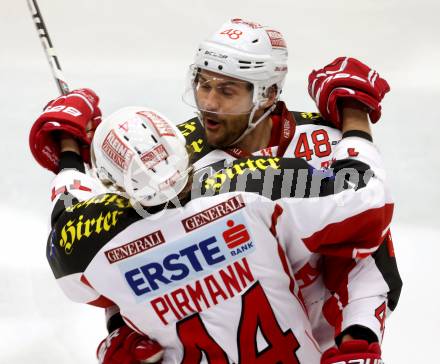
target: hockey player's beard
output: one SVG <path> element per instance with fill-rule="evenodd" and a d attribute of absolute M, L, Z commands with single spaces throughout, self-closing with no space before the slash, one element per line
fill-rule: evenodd
<path fill-rule="evenodd" d="M 249 114 L 229 115 L 225 117 L 219 117 L 218 113 L 201 112 L 202 121 L 204 126 L 204 131 L 207 142 L 210 146 L 223 149 L 232 146 L 235 140 L 237 140 L 247 128 L 248 124 Z"/>

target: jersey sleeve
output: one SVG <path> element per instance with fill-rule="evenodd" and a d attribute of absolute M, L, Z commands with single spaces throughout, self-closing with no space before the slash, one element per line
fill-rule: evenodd
<path fill-rule="evenodd" d="M 277 201 L 284 213 L 279 226 L 283 239 L 287 241 L 294 236 L 299 244 L 294 244 L 295 256 L 302 256 L 306 259 L 310 253 L 319 253 L 325 255 L 355 258 L 365 258 L 377 250 L 387 231 L 392 218 L 393 204 L 386 182 L 386 178 L 381 157 L 376 147 L 369 141 L 359 137 L 349 137 L 341 140 L 335 149 L 335 161 L 330 169 L 325 171 L 315 170 L 313 178 L 319 181 L 321 173 L 326 173 L 326 179 L 332 183 L 321 184 L 317 183 L 315 188 L 320 189 L 319 197 L 299 198 L 283 198 Z M 312 180 L 312 189 L 315 184 Z"/>
<path fill-rule="evenodd" d="M 382 340 L 385 327 L 385 321 L 397 304 L 402 286 L 402 282 L 396 264 L 390 231 L 388 231 L 384 240 L 377 251 L 372 255 L 364 259 L 354 259 L 334 257 L 324 257 L 322 264 L 324 284 L 331 294 L 325 301 L 322 308 L 323 317 L 334 329 L 337 343 L 344 334 L 349 334 L 356 339 L 368 338 L 368 329 L 374 334 L 370 341 Z"/>
<path fill-rule="evenodd" d="M 277 202 L 283 212 L 280 217 L 279 231 L 280 238 L 286 240 L 287 257 L 303 257 L 303 261 L 293 267 L 294 272 L 301 268 L 308 259 L 310 253 L 318 253 L 324 255 L 319 265 L 324 283 L 329 293 L 324 302 L 315 302 L 311 305 L 322 305 L 321 309 L 312 308 L 311 312 L 320 313 L 319 317 L 311 320 L 315 323 L 313 332 L 321 330 L 329 325 L 334 328 L 334 338 L 347 330 L 360 327 L 365 328 L 380 340 L 383 333 L 384 322 L 387 312 L 388 296 L 392 287 L 384 278 L 374 257 L 384 250 L 383 242 L 389 229 L 393 210 L 393 203 L 387 185 L 382 159 L 377 149 L 370 141 L 357 137 L 347 137 L 340 141 L 334 151 L 335 160 L 328 172 L 333 182 L 324 185 L 325 191 L 321 190 L 319 198 L 289 199 L 282 199 Z"/>
<path fill-rule="evenodd" d="M 51 223 L 51 230 L 47 243 L 46 254 L 49 264 L 56 279 L 63 292 L 73 301 L 87 303 L 101 307 L 107 307 L 114 304 L 104 297 L 100 296 L 87 280 L 84 273 L 98 251 L 117 234 L 135 221 L 141 218 L 131 206 L 128 200 L 122 196 L 107 191 L 100 181 L 79 171 L 71 169 L 67 169 L 60 172 L 52 182 L 51 191 L 52 206 Z"/>
<path fill-rule="evenodd" d="M 313 332 L 324 332 L 329 323 L 335 330 L 337 343 L 346 332 L 355 338 L 368 339 L 372 337 L 361 328 L 369 328 L 379 342 L 384 332 L 384 321 L 396 307 L 398 303 L 403 284 L 399 273 L 390 232 L 388 233 L 377 251 L 370 257 L 356 263 L 349 258 L 328 257 L 324 258 L 325 284 L 332 295 L 326 299 L 323 311 L 312 308 L 311 312 L 320 312 L 320 317 L 315 320 L 320 323 Z M 295 155 L 304 151 L 307 143 L 316 147 L 322 146 L 319 155 L 315 153 L 308 155 L 307 161 L 316 168 L 329 167 L 333 158 L 333 150 L 341 138 L 341 132 L 325 122 L 319 114 L 299 112 L 293 112 L 297 124 L 296 139 L 292 141 L 292 151 Z M 300 273 L 306 283 L 316 275 L 311 271 L 311 266 L 307 264 Z M 338 269 L 338 279 L 334 279 L 335 265 Z M 310 293 L 310 285 L 304 293 Z M 316 302 L 313 296 L 310 302 Z M 334 345 L 333 339 L 329 345 Z"/>
<path fill-rule="evenodd" d="M 73 169 L 65 169 L 56 175 L 51 184 L 50 189 L 50 197 L 52 205 L 51 216 L 51 226 L 55 223 L 59 216 L 64 212 L 66 208 L 73 205 L 78 202 L 90 199 L 98 195 L 105 193 L 107 190 L 97 178 L 86 174 L 80 171 Z"/>

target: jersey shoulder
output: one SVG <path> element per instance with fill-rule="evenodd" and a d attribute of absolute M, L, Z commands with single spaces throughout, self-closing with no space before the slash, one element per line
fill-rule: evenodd
<path fill-rule="evenodd" d="M 324 126 L 332 128 L 334 128 L 334 125 L 322 117 L 321 114 L 314 112 L 294 111 L 290 111 L 292 116 L 295 121 L 296 126 L 309 125 Z"/>
<path fill-rule="evenodd" d="M 198 117 L 196 117 L 178 125 L 177 126 L 185 138 L 186 140 L 186 145 L 188 146 L 191 156 L 191 160 L 193 164 L 214 150 L 207 142 L 205 136 L 204 128 Z"/>
<path fill-rule="evenodd" d="M 116 235 L 134 222 L 142 218 L 131 205 L 128 199 L 117 194 L 111 193 L 106 193 L 67 207 L 54 224 L 48 239 L 46 252 L 49 263 L 56 278 L 62 277 L 71 274 L 83 272 L 101 248 Z"/>
<path fill-rule="evenodd" d="M 229 192 L 238 192 L 255 193 L 266 198 L 275 200 L 287 195 L 293 197 L 299 196 L 303 197 L 309 194 L 311 179 L 313 175 L 314 168 L 303 159 L 299 158 L 291 158 L 264 156 L 251 156 L 235 159 L 223 165 L 224 167 L 204 177 L 203 172 L 195 175 L 193 187 L 192 196 L 198 197 L 198 194 L 210 196 L 214 194 L 223 194 Z M 305 191 L 296 190 L 297 182 L 304 182 Z"/>

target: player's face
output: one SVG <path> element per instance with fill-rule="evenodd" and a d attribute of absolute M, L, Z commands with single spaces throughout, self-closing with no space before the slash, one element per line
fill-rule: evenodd
<path fill-rule="evenodd" d="M 228 146 L 241 135 L 247 127 L 250 112 L 253 106 L 252 99 L 252 84 L 230 77 L 218 74 L 208 71 L 203 70 L 198 74 L 195 90 L 197 105 L 200 111 L 202 118 L 208 143 L 217 147 L 224 147 Z"/>

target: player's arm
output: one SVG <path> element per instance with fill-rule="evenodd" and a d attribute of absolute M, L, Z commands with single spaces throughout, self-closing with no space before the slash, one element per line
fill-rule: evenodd
<path fill-rule="evenodd" d="M 121 364 L 128 361 L 135 363 L 139 359 L 145 359 L 154 362 L 161 356 L 162 349 L 157 343 L 136 333 L 125 324 L 119 313 L 119 308 L 100 294 L 88 283 L 83 274 L 84 267 L 80 267 L 76 263 L 87 261 L 87 257 L 77 257 L 66 264 L 62 258 L 72 254 L 72 242 L 60 239 L 58 234 L 65 226 L 62 221 L 68 208 L 81 201 L 89 200 L 106 191 L 98 180 L 86 174 L 84 162 L 90 163 L 90 145 L 94 131 L 100 121 L 101 113 L 98 105 L 99 99 L 94 92 L 88 89 L 74 90 L 67 95 L 59 97 L 48 103 L 43 112 L 36 120 L 30 132 L 29 140 L 31 152 L 38 163 L 56 174 L 51 186 L 51 198 L 52 202 L 51 225 L 52 229 L 47 246 L 47 257 L 59 284 L 66 295 L 72 300 L 106 308 L 108 322 L 109 336 L 99 344 L 97 355 L 100 363 L 107 364 Z M 83 207 L 79 207 L 73 214 L 65 223 L 74 222 L 80 218 Z"/>
<path fill-rule="evenodd" d="M 81 254 L 81 244 L 87 243 L 76 237 L 76 248 L 69 247 L 68 255 L 65 254 L 66 245 L 72 243 L 63 241 L 63 231 L 74 226 L 74 230 L 79 227 L 78 222 L 82 216 L 81 222 L 87 223 L 102 216 L 111 216 L 112 220 L 116 218 L 125 220 L 119 226 L 114 233 L 122 229 L 137 218 L 123 212 L 124 208 L 130 208 L 122 199 L 114 199 L 114 195 L 106 194 L 97 196 L 93 192 L 93 197 L 85 200 L 82 206 L 81 202 L 74 205 L 65 205 L 61 197 L 59 212 L 55 208 L 52 215 L 58 216 L 53 221 L 53 227 L 48 248 L 48 259 L 58 283 L 66 295 L 72 300 L 104 308 L 106 313 L 107 328 L 109 335 L 99 343 L 97 350 L 97 359 L 100 364 L 122 364 L 127 362 L 138 363 L 142 362 L 153 363 L 160 361 L 163 354 L 163 349 L 157 342 L 135 331 L 125 323 L 119 311 L 119 307 L 95 290 L 90 284 L 83 273 L 89 260 L 93 259 L 94 254 Z M 81 170 L 82 160 L 78 152 L 78 143 L 70 137 L 66 137 L 61 140 L 60 170 L 59 178 L 81 177 Z M 113 199 L 116 203 L 113 208 L 111 203 L 103 208 L 98 207 L 107 203 Z M 64 247 L 57 246 L 51 246 L 58 241 L 64 243 Z M 83 196 L 76 195 L 75 200 L 81 201 Z M 97 241 L 92 238 L 94 246 Z M 74 222 L 70 226 L 69 222 Z"/>
<path fill-rule="evenodd" d="M 343 285 L 346 269 L 352 269 L 354 265 L 344 266 L 341 262 L 356 263 L 355 271 L 362 271 L 365 277 L 369 278 L 368 286 L 371 291 L 356 291 L 361 298 L 374 300 L 382 299 L 384 303 L 387 298 L 380 294 L 387 291 L 370 271 L 369 266 L 363 262 L 370 263 L 371 255 L 380 246 L 391 220 L 393 204 L 389 195 L 380 155 L 368 137 L 369 133 L 366 127 L 360 130 L 357 121 L 362 118 L 357 109 L 346 111 L 356 119 L 351 128 L 348 122 L 345 136 L 334 150 L 337 159 L 333 166 L 335 181 L 333 192 L 321 197 L 315 198 L 294 199 L 290 198 L 278 201 L 280 215 L 276 230 L 279 234 L 280 240 L 286 242 L 286 252 L 292 262 L 299 258 L 306 262 L 311 253 L 319 253 L 329 257 L 330 261 L 338 263 L 329 271 L 330 266 L 325 266 L 323 274 L 324 281 L 330 274 L 336 284 Z M 378 335 L 369 327 L 375 328 L 379 325 L 369 325 L 375 318 L 374 314 L 369 316 L 365 321 L 351 312 L 346 311 L 348 315 L 351 313 L 351 321 L 345 321 L 347 331 L 340 336 L 341 341 L 350 341 L 355 344 L 343 343 L 340 347 L 323 357 L 324 363 L 335 363 L 343 359 L 380 358 L 380 349 L 377 345 L 371 347 L 351 339 L 364 339 L 368 342 L 377 342 Z M 355 300 L 356 296 L 346 290 L 347 296 L 341 295 L 340 300 Z M 335 308 L 339 310 L 341 303 L 333 297 Z M 334 316 L 342 318 L 342 314 L 338 311 Z M 368 322 L 365 326 L 358 323 Z M 324 314 L 329 316 L 329 309 Z M 298 244 L 290 244 L 293 240 Z M 340 190 L 337 186 L 344 186 Z"/>
<path fill-rule="evenodd" d="M 368 120 L 362 111 L 354 109 L 347 109 L 348 118 L 343 138 L 336 147 L 334 153 L 336 160 L 331 166 L 332 176 L 330 176 L 331 182 L 317 187 L 326 190 L 321 197 L 297 199 L 286 198 L 279 201 L 280 206 L 287 212 L 284 221 L 291 223 L 302 242 L 303 251 L 305 258 L 309 252 L 353 258 L 361 258 L 371 255 L 380 245 L 390 224 L 393 210 L 393 204 L 388 189 L 382 159 L 375 145 L 369 140 L 368 125 Z M 359 129 L 359 122 L 363 118 L 362 129 Z M 313 178 L 319 178 L 319 173 Z M 286 230 L 290 230 L 287 224 Z"/>
<path fill-rule="evenodd" d="M 77 202 L 86 200 L 103 192 L 103 187 L 97 180 L 85 174 L 84 160 L 89 163 L 91 134 L 100 121 L 101 113 L 98 105 L 99 99 L 93 91 L 88 89 L 80 89 L 59 97 L 47 104 L 42 113 L 33 124 L 29 137 L 30 148 L 34 157 L 39 164 L 57 174 L 50 187 L 50 197 L 52 202 L 51 225 L 52 230 L 49 237 L 48 246 L 48 256 L 51 262 L 57 261 L 55 258 L 56 246 L 60 244 L 62 240 L 57 239 L 57 228 L 60 218 L 68 208 Z M 93 302 L 99 295 L 93 289 L 80 281 L 80 274 L 73 274 L 70 278 L 60 280 L 61 287 L 69 297 L 77 301 L 86 302 Z M 63 241 L 65 250 L 70 251 L 72 242 Z"/>
<path fill-rule="evenodd" d="M 336 341 L 338 345 L 346 340 L 353 339 L 361 339 L 370 342 L 381 341 L 384 329 L 385 318 L 394 310 L 398 302 L 402 286 L 402 282 L 397 266 L 390 232 L 388 231 L 378 250 L 366 259 L 356 262 L 349 258 L 325 257 L 323 266 L 326 273 L 324 277 L 326 286 L 334 294 L 324 305 L 324 312 L 332 312 L 332 323 L 336 330 Z M 344 119 L 347 115 L 344 109 L 352 107 L 368 114 L 370 119 L 373 123 L 378 121 L 381 115 L 381 100 L 390 89 L 386 81 L 375 71 L 356 59 L 341 56 L 325 67 L 311 73 L 309 77 L 309 92 L 316 104 L 321 114 L 337 128 L 345 131 Z M 351 124 L 355 129 L 362 130 L 363 126 Z M 340 297 L 339 302 L 335 303 L 335 297 Z"/>
<path fill-rule="evenodd" d="M 94 269 L 94 258 L 114 236 L 118 234 L 128 226 L 141 218 L 131 206 L 128 200 L 116 194 L 107 193 L 78 203 L 68 207 L 59 215 L 53 226 L 47 247 L 47 258 L 57 282 L 66 295 L 73 301 L 85 303 L 106 309 L 109 334 L 98 346 L 97 356 L 100 363 L 109 364 L 137 363 L 145 359 L 154 362 L 160 359 L 163 350 L 158 343 L 135 331 L 126 324 L 119 312 L 119 308 L 110 300 L 94 289 L 93 285 L 87 278 L 87 269 Z"/>
<path fill-rule="evenodd" d="M 320 265 L 323 281 L 332 296 L 325 301 L 322 313 L 325 317 L 319 320 L 315 329 L 319 330 L 320 324 L 331 325 L 335 330 L 335 341 L 338 346 L 344 341 L 353 339 L 364 340 L 370 343 L 381 341 L 383 335 L 385 318 L 390 314 L 390 310 L 395 308 L 402 285 L 393 252 L 389 231 L 378 249 L 373 255 L 361 260 L 353 259 L 348 257 L 326 256 L 322 258 Z M 342 129 L 343 133 L 350 130 L 362 132 L 366 138 L 370 133 L 370 126 L 367 122 L 367 113 L 357 101 L 341 103 L 341 113 L 343 122 Z"/>
<path fill-rule="evenodd" d="M 91 89 L 79 89 L 57 98 L 49 102 L 32 126 L 29 137 L 29 144 L 31 152 L 36 160 L 41 166 L 57 174 L 50 187 L 50 195 L 52 203 L 52 223 L 54 223 L 59 215 L 68 206 L 76 202 L 88 199 L 105 191 L 100 182 L 96 179 L 85 174 L 84 162 L 90 164 L 90 146 L 94 131 L 101 121 L 101 112 L 99 108 L 99 98 Z"/>
<path fill-rule="evenodd" d="M 332 294 L 332 298 L 328 299 L 324 304 L 324 312 L 332 312 L 330 322 L 335 328 L 335 341 L 338 346 L 347 341 L 354 340 L 363 340 L 369 343 L 381 342 L 384 333 L 385 321 L 396 306 L 402 286 L 402 282 L 396 264 L 390 230 L 388 229 L 377 251 L 367 258 L 360 260 L 331 256 L 323 257 L 322 267 L 324 271 L 323 278 L 326 286 Z M 362 122 L 362 113 L 366 118 L 366 111 L 354 100 L 342 102 L 342 110 L 343 120 L 342 131 L 346 132 L 348 128 L 361 131 L 370 134 L 369 125 Z M 338 296 L 339 303 L 334 301 Z"/>
<path fill-rule="evenodd" d="M 278 202 L 285 215 L 282 221 L 285 225 L 282 231 L 287 232 L 293 231 L 301 242 L 296 256 L 304 256 L 306 259 L 311 252 L 332 256 L 354 258 L 365 258 L 378 249 L 388 230 L 393 210 L 393 205 L 387 185 L 382 159 L 376 147 L 369 139 L 367 128 L 368 120 L 364 119 L 365 125 L 364 130 L 359 130 L 357 125 L 352 127 L 349 118 L 346 130 L 342 139 L 335 148 L 334 154 L 336 158 L 330 169 L 332 175 L 326 176 L 327 180 L 325 184 L 317 185 L 321 193 L 319 197 L 303 198 L 282 198 Z M 346 112 L 354 114 L 357 120 L 362 118 L 362 112 L 354 109 Z M 312 178 L 319 178 L 319 171 Z"/>

